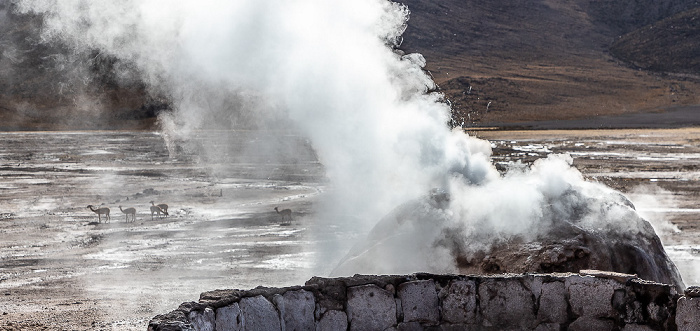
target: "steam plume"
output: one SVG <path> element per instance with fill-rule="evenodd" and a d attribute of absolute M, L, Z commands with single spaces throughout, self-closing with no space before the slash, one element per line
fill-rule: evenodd
<path fill-rule="evenodd" d="M 426 93 L 434 84 L 422 70 L 425 60 L 418 54 L 403 55 L 393 49 L 405 27 L 409 12 L 405 7 L 388 1 L 368 0 L 341 3 L 313 0 L 289 1 L 138 1 L 24 0 L 19 3 L 21 11 L 42 13 L 45 17 L 45 37 L 59 39 L 78 49 L 95 49 L 133 64 L 153 90 L 168 95 L 174 103 L 174 116 L 161 119 L 171 136 L 184 141 L 193 130 L 217 127 L 264 126 L 289 120 L 310 138 L 331 179 L 341 194 L 343 208 L 369 223 L 407 197 L 414 197 L 433 187 L 445 187 L 450 174 L 457 173 L 469 182 L 478 183 L 495 174 L 487 159 L 488 144 L 446 129 L 450 109 L 437 93 Z M 229 122 L 217 120 L 220 112 L 230 113 Z"/>

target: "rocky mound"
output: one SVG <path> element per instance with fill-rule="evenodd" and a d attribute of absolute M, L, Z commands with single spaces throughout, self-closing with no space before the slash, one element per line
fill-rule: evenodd
<path fill-rule="evenodd" d="M 483 220 L 459 219 L 449 195 L 443 192 L 434 192 L 428 197 L 404 204 L 382 219 L 363 242 L 357 244 L 333 272 L 332 275 L 351 275 L 357 273 L 370 273 L 387 274 L 408 272 L 444 272 L 468 274 L 579 272 L 586 269 L 596 269 L 637 275 L 641 278 L 674 285 L 679 289 L 684 288 L 680 274 L 668 257 L 652 226 L 635 212 L 633 205 L 621 194 L 605 190 L 596 192 L 575 190 L 569 190 L 556 199 L 552 199 L 543 207 L 538 226 L 516 231 L 504 230 Z"/>

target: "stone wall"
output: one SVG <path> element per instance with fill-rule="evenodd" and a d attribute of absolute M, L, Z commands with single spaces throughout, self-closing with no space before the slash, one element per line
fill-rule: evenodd
<path fill-rule="evenodd" d="M 251 290 L 219 290 L 203 293 L 198 302 L 183 303 L 179 308 L 167 314 L 157 316 L 148 324 L 150 330 L 439 330 L 700 330 L 700 290 L 691 287 L 681 296 L 672 286 L 642 280 L 632 275 L 595 271 L 583 271 L 579 274 L 541 274 L 478 276 L 418 274 L 403 276 L 357 276 L 345 278 L 312 278 L 303 286 L 284 288 L 258 288 Z"/>

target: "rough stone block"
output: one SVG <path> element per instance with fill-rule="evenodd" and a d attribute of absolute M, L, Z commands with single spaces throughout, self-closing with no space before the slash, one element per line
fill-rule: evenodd
<path fill-rule="evenodd" d="M 188 317 L 195 331 L 214 331 L 215 323 L 215 315 L 214 311 L 210 308 L 206 308 L 203 312 L 195 311 L 190 312 Z"/>
<path fill-rule="evenodd" d="M 605 317 L 613 317 L 617 314 L 611 303 L 614 293 L 616 289 L 623 289 L 624 285 L 615 280 L 590 277 L 573 276 L 566 278 L 566 284 L 569 294 L 569 301 L 573 313 L 578 316 Z"/>
<path fill-rule="evenodd" d="M 348 324 L 348 319 L 346 313 L 342 311 L 334 310 L 329 310 L 322 316 L 317 325 L 316 328 L 317 331 L 328 331 L 343 330 L 347 330 Z"/>
<path fill-rule="evenodd" d="M 241 311 L 238 303 L 234 303 L 231 305 L 219 308 L 216 311 L 216 331 L 239 331 L 243 329 L 242 324 L 242 320 Z"/>
<path fill-rule="evenodd" d="M 484 326 L 504 327 L 516 329 L 530 329 L 534 328 L 535 320 L 534 297 L 532 292 L 522 284 L 518 278 L 507 278 L 503 279 L 494 278 L 487 279 L 480 284 L 478 291 L 480 303 L 480 308 Z"/>
<path fill-rule="evenodd" d="M 442 320 L 449 323 L 476 323 L 476 318 L 475 312 L 476 310 L 476 285 L 474 281 L 470 280 L 451 280 L 446 287 L 441 290 L 440 295 L 442 302 Z"/>
<path fill-rule="evenodd" d="M 387 291 L 375 285 L 363 285 L 348 288 L 347 297 L 347 311 L 350 330 L 384 330 L 397 324 L 396 311 L 396 305 L 393 295 Z"/>
<path fill-rule="evenodd" d="M 676 324 L 678 328 L 678 331 L 696 331 L 700 330 L 700 297 L 692 297 L 684 296 L 678 299 L 676 314 Z"/>
<path fill-rule="evenodd" d="M 278 313 L 275 307 L 265 298 L 261 295 L 244 298 L 240 300 L 239 305 L 241 311 L 243 326 L 243 330 L 248 330 L 252 331 L 261 330 L 281 330 L 281 325 Z"/>
<path fill-rule="evenodd" d="M 569 325 L 568 330 L 571 331 L 589 331 L 593 330 L 600 331 L 612 331 L 614 327 L 614 321 L 597 319 L 597 318 L 589 316 L 584 316 L 577 319 Z"/>
<path fill-rule="evenodd" d="M 300 330 L 313 330 L 315 327 L 314 313 L 315 307 L 315 300 L 312 293 L 304 290 L 288 291 L 281 295 L 276 295 L 273 299 L 280 313 L 282 326 L 283 329 L 289 331 Z"/>
<path fill-rule="evenodd" d="M 420 322 L 431 325 L 439 323 L 439 301 L 434 281 L 430 280 L 422 280 L 420 281 L 412 281 L 400 284 L 398 288 L 398 297 L 400 298 L 404 322 Z"/>
<path fill-rule="evenodd" d="M 539 322 L 552 323 L 565 323 L 568 319 L 568 315 L 567 311 L 568 307 L 567 296 L 567 292 L 563 282 L 555 281 L 556 282 L 543 283 L 541 288 L 540 303 L 537 317 Z"/>

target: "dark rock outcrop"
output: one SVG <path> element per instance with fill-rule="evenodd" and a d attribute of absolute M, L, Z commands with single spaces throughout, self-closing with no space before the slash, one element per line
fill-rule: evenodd
<path fill-rule="evenodd" d="M 609 189 L 601 189 L 597 194 L 588 195 L 572 189 L 538 207 L 543 213 L 527 229 L 513 232 L 496 227 L 484 220 L 454 219 L 460 213 L 454 210 L 445 194 L 433 195 L 402 205 L 380 221 L 364 240 L 356 245 L 333 272 L 334 276 L 364 273 L 448 272 L 469 274 L 579 272 L 588 268 L 637 275 L 641 278 L 676 286 L 680 292 L 684 287 L 680 274 L 666 253 L 652 226 L 638 215 L 631 204 L 624 196 Z M 527 213 L 523 211 L 523 223 Z"/>

